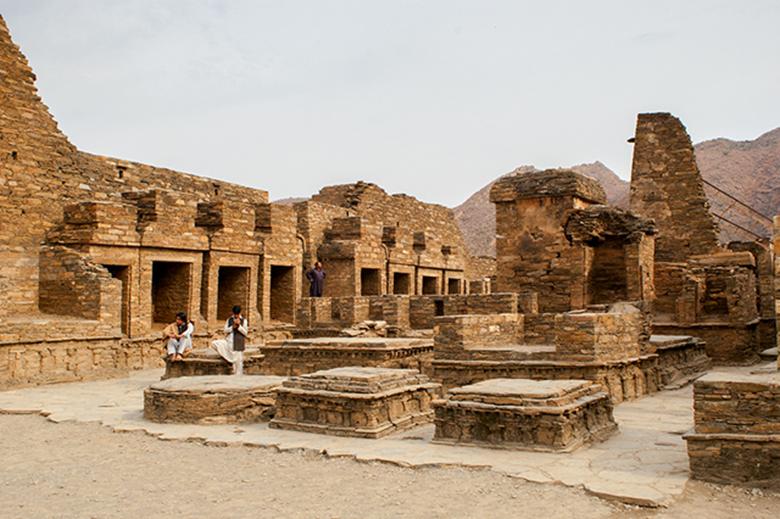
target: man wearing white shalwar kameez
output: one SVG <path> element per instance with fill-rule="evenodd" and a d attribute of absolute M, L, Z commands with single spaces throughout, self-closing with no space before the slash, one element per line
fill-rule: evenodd
<path fill-rule="evenodd" d="M 236 375 L 243 375 L 243 353 L 248 335 L 248 320 L 241 315 L 241 309 L 238 305 L 233 308 L 233 315 L 227 319 L 224 328 L 224 330 L 227 338 L 213 341 L 211 345 L 220 355 L 224 359 L 234 365 Z"/>

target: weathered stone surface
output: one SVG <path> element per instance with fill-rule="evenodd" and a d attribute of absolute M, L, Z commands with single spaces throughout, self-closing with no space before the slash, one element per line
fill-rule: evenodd
<path fill-rule="evenodd" d="M 439 391 L 440 385 L 430 382 L 428 378 L 415 370 L 355 367 L 341 367 L 289 378 L 278 391 L 276 415 L 270 423 L 270 427 L 344 436 L 376 438 L 432 421 L 431 401 Z"/>
<path fill-rule="evenodd" d="M 650 336 L 650 341 L 658 357 L 658 372 L 660 385 L 666 387 L 684 384 L 706 372 L 711 366 L 711 359 L 707 354 L 705 342 L 698 338 L 688 336 L 658 335 Z"/>
<path fill-rule="evenodd" d="M 496 205 L 497 253 L 496 291 L 522 294 L 532 292 L 538 293 L 538 310 L 542 312 L 564 312 L 575 309 L 583 309 L 592 304 L 608 304 L 626 300 L 651 301 L 654 297 L 652 273 L 655 228 L 651 222 L 621 210 L 604 206 L 603 190 L 596 180 L 568 170 L 549 170 L 544 172 L 519 174 L 501 179 L 491 189 L 491 199 Z"/>
<path fill-rule="evenodd" d="M 656 240 L 656 261 L 684 261 L 692 255 L 713 253 L 718 247 L 718 228 L 710 212 L 700 172 L 696 163 L 693 146 L 685 128 L 677 118 L 668 113 L 647 113 L 638 115 L 635 135 L 630 197 L 630 210 L 643 217 L 653 219 L 658 227 L 658 236 Z"/>
<path fill-rule="evenodd" d="M 111 354 L 111 361 L 93 361 L 92 377 L 115 376 L 126 372 L 123 355 L 134 356 L 123 339 L 150 340 L 182 310 L 196 323 L 196 347 L 204 344 L 220 329 L 234 304 L 241 305 L 250 322 L 252 338 L 260 340 L 279 323 L 294 324 L 299 315 L 297 304 L 307 288 L 302 267 L 323 259 L 328 273 L 325 293 L 350 297 L 422 294 L 463 294 L 468 288 L 466 274 L 481 280 L 492 274 L 489 260 L 470 262 L 463 239 L 450 209 L 422 202 L 406 195 L 389 195 L 375 184 L 361 183 L 323 188 L 312 200 L 293 206 L 271 204 L 265 191 L 132 162 L 83 153 L 70 143 L 38 96 L 32 70 L 0 18 L 0 97 L 3 105 L 0 152 L 0 329 L 12 327 L 16 314 L 37 318 L 47 313 L 67 319 L 81 319 L 80 334 L 69 337 L 69 348 L 83 350 L 74 355 L 88 358 L 97 349 Z M 36 369 L 29 365 L 39 353 L 60 348 L 30 346 L 35 333 L 27 329 L 15 343 L 0 331 L 0 340 L 14 349 L 12 355 L 0 350 L 0 387 L 82 378 L 84 362 L 39 362 Z M 393 317 L 388 329 L 394 333 L 408 320 L 403 307 L 387 300 L 382 311 Z M 356 299 L 332 310 L 369 320 L 369 307 Z M 29 350 L 29 362 L 20 370 L 17 353 Z M 143 367 L 156 366 L 159 361 L 155 358 Z"/>
<path fill-rule="evenodd" d="M 186 376 L 229 375 L 234 374 L 234 366 L 225 360 L 213 349 L 207 348 L 195 350 L 181 361 L 171 361 L 166 357 L 164 379 Z M 264 375 L 263 364 L 264 357 L 256 347 L 248 346 L 244 353 L 243 370 L 245 375 Z"/>
<path fill-rule="evenodd" d="M 428 371 L 433 357 L 433 340 L 427 339 L 373 337 L 319 337 L 307 339 L 291 339 L 281 343 L 267 344 L 261 350 L 264 356 L 263 368 L 265 372 L 284 376 L 297 375 L 335 368 L 353 366 L 387 368 L 404 368 Z"/>
<path fill-rule="evenodd" d="M 764 374 L 745 374 L 741 375 L 714 373 L 707 375 L 694 384 L 694 430 L 685 436 L 687 442 L 692 477 L 707 481 L 780 489 L 780 374 L 776 372 Z"/>
<path fill-rule="evenodd" d="M 585 444 L 605 439 L 617 430 L 612 414 L 612 403 L 608 395 L 598 385 L 586 380 L 554 380 L 538 381 L 526 379 L 490 379 L 472 385 L 450 389 L 448 399 L 434 401 L 436 432 L 433 441 L 441 443 L 458 443 L 492 447 L 534 450 L 571 451 Z"/>
<path fill-rule="evenodd" d="M 616 403 L 657 391 L 661 385 L 659 378 L 659 356 L 649 342 L 643 347 L 647 315 L 633 304 L 614 304 L 600 311 L 532 314 L 461 315 L 438 317 L 434 345 L 433 376 L 448 389 L 494 378 L 565 379 L 586 379 L 600 384 Z M 675 354 L 664 352 L 667 364 L 676 360 L 683 362 L 678 368 L 666 367 L 670 378 L 677 369 L 693 375 L 706 367 L 706 354 L 702 360 L 701 345 L 694 340 L 676 345 Z"/>
<path fill-rule="evenodd" d="M 274 415 L 276 392 L 284 380 L 284 377 L 244 375 L 242 376 L 210 376 L 180 377 L 172 378 L 153 384 L 144 391 L 144 417 L 155 422 L 164 422 L 212 424 L 255 422 L 268 419 Z"/>

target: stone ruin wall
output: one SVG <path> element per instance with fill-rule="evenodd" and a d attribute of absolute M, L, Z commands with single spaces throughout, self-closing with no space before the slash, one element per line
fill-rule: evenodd
<path fill-rule="evenodd" d="M 709 204 L 705 194 L 701 175 L 697 165 L 691 140 L 685 128 L 677 118 L 667 113 L 648 113 L 638 115 L 635 137 L 630 194 L 630 209 L 636 214 L 654 220 L 659 229 L 655 257 L 658 262 L 686 261 L 692 255 L 710 254 L 718 250 L 718 228 L 709 210 Z"/>
<path fill-rule="evenodd" d="M 494 184 L 489 198 L 496 206 L 497 292 L 523 292 L 531 290 L 544 294 L 540 299 L 540 312 L 569 311 L 572 307 L 572 287 L 569 281 L 576 277 L 584 278 L 584 272 L 580 272 L 582 259 L 578 251 L 571 247 L 563 232 L 563 228 L 570 211 L 596 203 L 606 203 L 606 194 L 596 181 L 587 177 L 549 172 L 531 173 L 505 177 Z"/>
<path fill-rule="evenodd" d="M 299 217 L 299 233 L 306 237 L 309 262 L 316 256 L 325 263 L 328 276 L 325 286 L 325 295 L 332 296 L 395 294 L 399 295 L 461 293 L 468 291 L 470 276 L 483 277 L 490 272 L 490 266 L 478 261 L 471 263 L 459 228 L 451 210 L 439 205 L 425 203 L 406 195 L 390 195 L 374 184 L 359 182 L 350 184 L 325 187 L 308 202 L 298 205 Z M 328 212 L 324 207 L 338 208 L 346 214 L 339 215 L 331 209 L 325 217 L 331 217 L 329 228 L 322 225 L 324 218 L 318 216 Z M 365 289 L 369 282 L 372 288 Z"/>
<path fill-rule="evenodd" d="M 606 206 L 606 198 L 603 190 L 596 180 L 569 170 L 549 170 L 544 172 L 524 173 L 506 177 L 495 183 L 491 191 L 491 201 L 496 204 L 497 246 L 497 270 L 495 291 L 499 292 L 536 293 L 540 312 L 564 312 L 574 309 L 582 309 L 594 304 L 608 304 L 620 301 L 652 301 L 655 296 L 653 286 L 654 225 L 649 221 L 619 209 Z"/>
<path fill-rule="evenodd" d="M 67 139 L 39 97 L 34 83 L 35 76 L 23 54 L 12 41 L 6 23 L 0 18 L 0 64 L 3 73 L 0 94 L 3 111 L 0 145 L 0 153 L 2 172 L 0 188 L 0 243 L 4 243 L 0 281 L 0 319 L 38 310 L 39 274 L 38 249 L 46 231 L 62 219 L 63 207 L 72 202 L 90 200 L 119 202 L 122 192 L 155 188 L 190 193 L 198 197 L 209 198 L 218 193 L 232 199 L 255 203 L 268 202 L 267 192 L 185 174 L 166 169 L 79 152 Z"/>
<path fill-rule="evenodd" d="M 458 290 L 465 292 L 466 246 L 450 210 L 403 195 L 388 195 L 379 187 L 364 183 L 326 188 L 312 200 L 291 208 L 269 203 L 267 192 L 151 166 L 82 152 L 69 142 L 38 95 L 32 70 L 0 18 L 0 50 L 2 117 L 0 128 L 0 251 L 0 386 L 116 375 L 131 369 L 159 364 L 158 321 L 186 300 L 184 310 L 197 321 L 199 342 L 220 325 L 229 302 L 219 288 L 223 284 L 237 294 L 252 323 L 270 320 L 293 323 L 299 299 L 307 291 L 303 265 L 311 265 L 335 228 L 356 225 L 352 217 L 362 217 L 359 234 L 351 240 L 332 240 L 350 264 L 351 295 L 360 295 L 360 269 L 377 266 L 382 290 L 394 291 L 393 275 L 397 272 L 410 274 L 409 287 L 421 285 L 423 275 L 438 276 L 438 292 L 446 292 L 450 277 L 460 279 Z M 166 264 L 164 276 L 188 278 L 181 290 L 164 290 L 164 283 L 153 284 L 155 264 Z M 44 334 L 27 332 L 17 317 L 35 315 Z M 338 304 L 336 313 L 364 314 L 363 305 Z M 174 241 L 170 235 L 170 227 L 181 231 Z M 402 222 L 416 222 L 415 229 L 405 227 Z M 57 347 L 48 339 L 57 334 Z"/>
<path fill-rule="evenodd" d="M 262 248 L 254 248 L 251 261 L 229 233 L 245 223 L 255 230 L 255 207 L 268 205 L 267 192 L 160 168 L 81 152 L 63 134 L 36 91 L 34 74 L 24 56 L 13 42 L 5 23 L 0 17 L 0 103 L 3 107 L 0 122 L 0 325 L 0 386 L 75 380 L 125 374 L 128 370 L 159 364 L 159 341 L 148 336 L 153 307 L 142 295 L 151 291 L 151 275 L 136 275 L 132 282 L 136 288 L 131 295 L 122 293 L 121 285 L 100 263 L 114 264 L 119 262 L 142 271 L 154 259 L 190 262 L 191 276 L 189 314 L 201 317 L 212 312 L 207 309 L 218 305 L 210 283 L 201 294 L 200 278 L 210 279 L 209 266 L 222 262 L 255 263 L 261 249 L 269 261 L 293 250 L 280 261 L 292 262 L 298 274 L 294 281 L 300 286 L 300 244 L 295 238 L 295 214 L 286 230 L 268 231 Z M 213 232 L 198 224 L 200 204 L 217 204 L 225 199 L 241 209 L 225 218 L 232 223 Z M 183 225 L 188 229 L 185 250 L 176 253 L 167 226 Z M 121 323 L 117 303 L 127 298 L 132 309 L 130 323 Z M 174 200 L 170 211 L 163 211 L 164 200 Z M 35 320 L 35 329 L 31 331 L 30 319 Z"/>
<path fill-rule="evenodd" d="M 654 274 L 656 297 L 654 304 L 657 333 L 696 335 L 706 340 L 708 353 L 716 363 L 745 363 L 757 360 L 757 352 L 776 345 L 776 326 L 770 293 L 774 275 L 771 271 L 772 255 L 766 242 L 732 242 L 726 250 L 718 244 L 718 228 L 705 194 L 703 180 L 697 165 L 693 146 L 685 128 L 677 118 L 667 113 L 651 113 L 638 115 L 634 144 L 630 209 L 644 218 L 653 218 L 657 227 Z"/>

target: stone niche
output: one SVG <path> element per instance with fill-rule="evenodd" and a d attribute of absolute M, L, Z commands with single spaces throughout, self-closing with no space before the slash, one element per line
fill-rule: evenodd
<path fill-rule="evenodd" d="M 342 367 L 289 378 L 277 392 L 277 411 L 270 427 L 342 436 L 377 438 L 433 421 L 431 403 L 440 390 L 440 385 L 434 383 L 416 370 L 356 367 Z"/>
<path fill-rule="evenodd" d="M 706 481 L 766 488 L 780 491 L 780 372 L 741 375 L 710 373 L 694 384 L 694 430 L 686 435 L 691 474 L 693 478 Z"/>
<path fill-rule="evenodd" d="M 434 401 L 436 431 L 434 438 L 435 443 L 462 444 L 487 447 L 526 450 L 569 452 L 585 444 L 604 440 L 618 430 L 613 418 L 613 406 L 609 396 L 599 385 L 587 380 L 548 380 L 538 381 L 527 379 L 490 379 L 472 385 L 451 389 L 447 399 Z"/>
<path fill-rule="evenodd" d="M 152 384 L 144 393 L 144 418 L 155 422 L 169 423 L 218 424 L 256 422 L 268 419 L 274 414 L 276 391 L 284 381 L 284 377 L 268 376 L 244 376 L 206 376 L 173 378 Z"/>

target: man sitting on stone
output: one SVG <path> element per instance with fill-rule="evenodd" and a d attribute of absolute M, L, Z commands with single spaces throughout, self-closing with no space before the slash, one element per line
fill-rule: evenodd
<path fill-rule="evenodd" d="M 220 355 L 224 359 L 234 365 L 236 374 L 241 376 L 243 369 L 243 353 L 248 335 L 248 322 L 246 318 L 241 315 L 242 308 L 237 305 L 232 308 L 232 314 L 226 321 L 224 328 L 226 338 L 213 341 L 211 345 Z"/>
<path fill-rule="evenodd" d="M 194 331 L 194 323 L 188 320 L 186 312 L 178 312 L 176 315 L 176 320 L 172 327 L 166 328 L 168 338 L 167 343 L 167 352 L 169 361 L 181 361 L 185 352 L 192 349 L 192 335 Z"/>
<path fill-rule="evenodd" d="M 311 269 L 306 273 L 306 277 L 310 283 L 310 297 L 320 297 L 323 295 L 324 281 L 326 274 L 322 267 L 322 262 L 316 261 L 312 269 Z"/>

